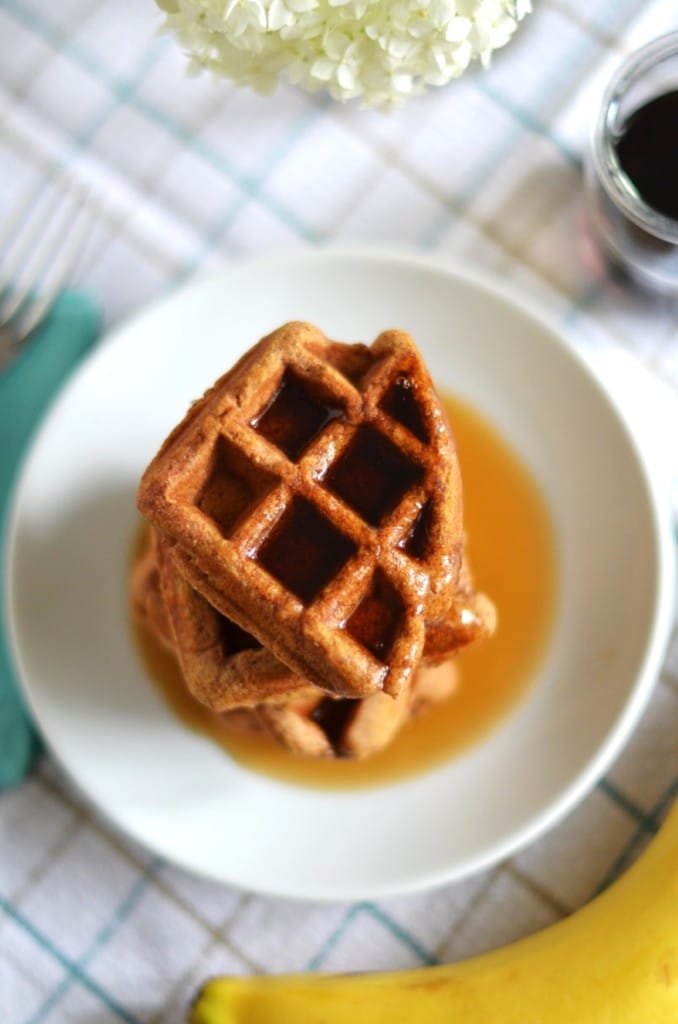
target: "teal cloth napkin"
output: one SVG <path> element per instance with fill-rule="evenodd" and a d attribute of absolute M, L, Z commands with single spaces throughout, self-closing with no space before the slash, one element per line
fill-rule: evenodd
<path fill-rule="evenodd" d="M 59 297 L 46 319 L 0 377 L 0 580 L 5 580 L 7 522 L 13 485 L 23 456 L 33 431 L 49 403 L 78 360 L 93 343 L 99 334 L 100 316 L 96 305 L 88 295 L 70 290 Z M 0 788 L 16 784 L 23 779 L 40 744 L 19 693 L 6 641 L 5 591 L 4 584 L 0 589 L 0 722 Z"/>

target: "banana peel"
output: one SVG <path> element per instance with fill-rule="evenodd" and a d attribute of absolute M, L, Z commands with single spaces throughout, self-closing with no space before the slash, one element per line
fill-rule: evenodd
<path fill-rule="evenodd" d="M 391 972 L 338 975 L 304 975 L 213 978 L 202 987 L 190 1011 L 189 1024 L 407 1024 L 615 1024 L 678 1024 L 678 800 L 654 839 L 627 872 L 599 896 L 567 918 L 531 936 L 492 952 L 452 964 Z"/>

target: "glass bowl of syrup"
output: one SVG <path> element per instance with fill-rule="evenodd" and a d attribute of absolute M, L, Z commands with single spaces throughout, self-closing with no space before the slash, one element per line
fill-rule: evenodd
<path fill-rule="evenodd" d="M 678 296 L 678 32 L 672 32 L 653 41 L 634 53 L 617 69 L 605 91 L 593 131 L 586 163 L 586 181 L 589 212 L 603 249 L 613 265 L 619 267 L 638 283 L 655 291 Z"/>

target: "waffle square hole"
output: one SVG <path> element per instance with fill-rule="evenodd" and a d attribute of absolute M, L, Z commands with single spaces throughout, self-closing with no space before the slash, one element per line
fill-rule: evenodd
<path fill-rule="evenodd" d="M 429 436 L 423 412 L 417 397 L 415 384 L 409 377 L 400 373 L 393 381 L 385 393 L 380 403 L 381 409 L 404 426 L 421 441 L 428 442 Z"/>
<path fill-rule="evenodd" d="M 251 422 L 251 426 L 269 441 L 283 451 L 291 461 L 296 462 L 310 444 L 328 423 L 339 416 L 342 410 L 337 406 L 322 400 L 320 396 L 312 393 L 307 383 L 288 369 L 284 375 L 280 386 L 262 412 Z"/>
<path fill-rule="evenodd" d="M 196 506 L 214 522 L 224 537 L 228 538 L 245 515 L 262 500 L 279 481 L 274 476 L 253 466 L 236 448 L 220 435 L 216 442 L 210 458 L 205 479 L 195 501 Z"/>
<path fill-rule="evenodd" d="M 334 699 L 329 697 L 321 699 L 310 714 L 310 718 L 322 729 L 331 745 L 336 751 L 340 751 L 342 737 L 345 730 L 350 724 L 361 703 L 358 699 L 346 698 Z"/>
<path fill-rule="evenodd" d="M 422 480 L 424 469 L 404 454 L 384 435 L 371 426 L 363 425 L 357 431 L 340 457 L 330 468 L 325 477 L 325 485 L 362 516 L 370 525 L 377 526 L 397 506 L 407 491 Z"/>
<path fill-rule="evenodd" d="M 256 638 L 225 616 L 219 614 L 218 621 L 219 638 L 224 657 L 231 657 L 243 651 L 260 649 L 262 645 Z"/>
<path fill-rule="evenodd" d="M 309 502 L 301 498 L 295 498 L 279 519 L 255 556 L 261 566 L 306 604 L 311 603 L 357 550 L 356 544 L 342 533 Z"/>
<path fill-rule="evenodd" d="M 350 635 L 380 661 L 387 660 L 399 631 L 404 612 L 404 603 L 399 593 L 381 572 L 376 572 L 370 590 L 346 622 L 345 628 Z"/>
<path fill-rule="evenodd" d="M 425 560 L 428 550 L 433 511 L 432 501 L 428 501 L 422 508 L 416 518 L 408 535 L 401 540 L 398 546 L 410 557 L 420 561 Z"/>

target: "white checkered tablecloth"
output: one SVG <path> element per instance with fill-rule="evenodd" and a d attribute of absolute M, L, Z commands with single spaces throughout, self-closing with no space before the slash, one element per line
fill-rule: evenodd
<path fill-rule="evenodd" d="M 535 11 L 487 73 L 472 73 L 386 117 L 284 88 L 268 99 L 202 78 L 186 78 L 184 60 L 173 40 L 156 32 L 160 19 L 152 0 L 0 0 L 0 223 L 20 199 L 62 163 L 90 186 L 100 207 L 90 257 L 78 272 L 78 283 L 98 296 L 109 325 L 193 274 L 241 256 L 286 247 L 356 242 L 397 243 L 470 261 L 509 278 L 544 302 L 578 347 L 609 346 L 632 353 L 678 389 L 678 330 L 675 305 L 634 293 L 603 275 L 587 238 L 581 179 L 581 157 L 596 98 L 613 65 L 630 49 L 676 24 L 674 0 L 536 0 Z M 212 973 L 395 968 L 463 957 L 534 931 L 581 905 L 626 865 L 656 828 L 675 791 L 678 762 L 678 634 L 652 700 L 636 732 L 605 778 L 564 822 L 507 863 L 431 893 L 348 905 L 299 904 L 242 893 L 191 876 L 147 854 L 86 809 L 47 757 L 22 785 L 0 794 L 0 1020 L 9 1024 L 181 1022 L 188 999 L 202 980 Z"/>

